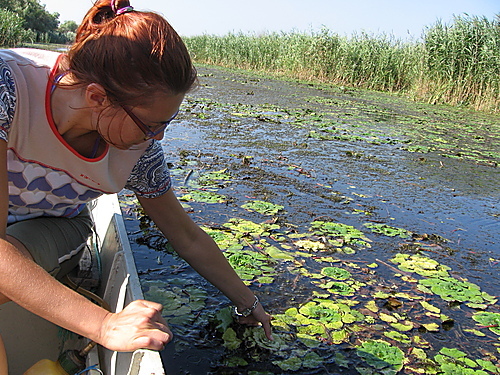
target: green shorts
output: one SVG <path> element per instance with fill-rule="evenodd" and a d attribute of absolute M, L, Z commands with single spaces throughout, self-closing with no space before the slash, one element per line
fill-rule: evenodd
<path fill-rule="evenodd" d="M 7 228 L 7 234 L 13 237 L 22 243 L 27 249 L 36 263 L 42 267 L 53 276 L 57 278 L 61 277 L 65 275 L 77 266 L 90 234 L 92 233 L 93 224 L 88 207 L 85 207 L 80 214 L 73 218 L 47 217 L 41 217 L 18 222 L 10 224 Z"/>

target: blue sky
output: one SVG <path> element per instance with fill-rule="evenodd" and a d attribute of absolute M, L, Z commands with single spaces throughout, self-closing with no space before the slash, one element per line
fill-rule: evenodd
<path fill-rule="evenodd" d="M 455 15 L 469 14 L 493 19 L 496 14 L 500 14 L 500 0 L 494 0 L 317 0 L 254 0 L 250 1 L 216 0 L 132 0 L 131 4 L 140 10 L 153 10 L 163 14 L 182 36 L 188 36 L 204 34 L 225 34 L 229 32 L 253 32 L 257 33 L 279 31 L 289 32 L 293 30 L 307 32 L 320 30 L 324 25 L 331 31 L 341 35 L 350 35 L 355 32 L 365 31 L 371 34 L 382 34 L 393 35 L 398 38 L 419 37 L 426 26 L 430 26 L 439 20 L 449 24 Z M 82 0 L 71 2 L 64 0 L 39 0 L 51 12 L 59 12 L 61 21 L 70 20 L 80 22 L 86 11 L 92 6 L 93 0 Z"/>

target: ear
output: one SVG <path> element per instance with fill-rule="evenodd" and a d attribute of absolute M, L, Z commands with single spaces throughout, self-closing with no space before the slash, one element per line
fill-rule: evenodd
<path fill-rule="evenodd" d="M 110 105 L 105 89 L 99 84 L 95 83 L 91 83 L 86 87 L 85 92 L 85 98 L 90 107 L 100 110 Z"/>

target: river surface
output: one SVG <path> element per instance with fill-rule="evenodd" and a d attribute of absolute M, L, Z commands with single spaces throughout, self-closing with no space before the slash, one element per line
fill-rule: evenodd
<path fill-rule="evenodd" d="M 324 374 L 413 373 L 410 366 L 423 368 L 423 360 L 411 356 L 415 348 L 425 351 L 432 360 L 443 346 L 462 350 L 472 359 L 492 360 L 495 355 L 500 358 L 498 334 L 488 331 L 486 338 L 468 332 L 478 328 L 470 316 L 481 311 L 499 313 L 498 303 L 491 302 L 479 309 L 427 294 L 424 299 L 437 306 L 450 319 L 437 319 L 440 330 L 422 329 L 422 317 L 429 319 L 416 298 L 393 297 L 405 302 L 395 319 L 416 322 L 411 330 L 398 330 L 410 337 L 410 342 L 382 334 L 390 328 L 388 319 L 378 320 L 388 298 L 372 297 L 379 290 L 415 291 L 416 279 L 405 286 L 393 259 L 397 254 L 418 255 L 449 267 L 449 275 L 457 280 L 471 282 L 490 296 L 499 296 L 500 246 L 500 117 L 453 108 L 417 103 L 407 98 L 346 88 L 285 81 L 258 75 L 210 67 L 199 67 L 200 87 L 187 96 L 178 119 L 167 132 L 163 141 L 167 161 L 171 167 L 176 191 L 194 220 L 203 227 L 230 232 L 229 222 L 235 218 L 259 224 L 276 224 L 268 233 L 234 235 L 244 251 L 266 254 L 273 269 L 268 280 L 248 277 L 248 284 L 255 290 L 270 313 L 279 317 L 289 309 L 299 308 L 315 297 L 324 299 L 326 266 L 345 268 L 353 278 L 348 284 L 356 292 L 332 293 L 331 300 L 341 300 L 366 316 L 371 315 L 360 306 L 376 301 L 375 321 L 366 319 L 355 328 L 344 318 L 345 339 L 331 339 L 340 327 L 330 327 L 324 332 L 307 333 L 319 340 L 323 346 L 316 347 L 300 344 L 294 334 L 300 329 L 295 321 L 275 325 L 275 332 L 282 340 L 280 348 L 270 348 L 245 341 L 246 333 L 233 328 L 242 344 L 234 344 L 217 329 L 216 314 L 228 305 L 227 299 L 170 252 L 152 224 L 135 208 L 133 198 L 124 191 L 122 198 L 127 227 L 146 296 L 184 308 L 192 317 L 186 318 L 172 307 L 165 312 L 177 339 L 162 352 L 168 374 L 264 374 L 271 373 Z M 382 340 L 407 355 L 405 365 L 378 366 L 361 354 L 367 340 Z M 338 223 L 364 234 L 313 233 L 313 222 Z M 251 201 L 269 202 L 283 208 L 267 216 L 241 206 Z M 187 195 L 195 190 L 219 194 L 222 198 L 213 202 Z M 204 292 L 198 301 L 176 301 L 175 294 L 193 295 Z M 323 360 L 313 364 L 301 362 L 310 353 L 318 354 Z M 368 225 L 385 225 L 385 234 L 370 230 Z M 227 175 L 213 175 L 210 184 L 203 178 L 214 172 Z M 414 341 L 417 335 L 423 337 L 428 345 Z M 322 249 L 308 247 L 306 240 L 318 245 Z"/>

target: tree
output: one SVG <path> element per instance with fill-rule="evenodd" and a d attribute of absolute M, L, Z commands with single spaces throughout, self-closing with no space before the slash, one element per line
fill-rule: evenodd
<path fill-rule="evenodd" d="M 26 32 L 23 27 L 23 21 L 21 17 L 15 13 L 11 11 L 4 9 L 0 9 L 0 46 L 5 47 L 13 47 L 21 42 Z"/>
<path fill-rule="evenodd" d="M 0 8 L 5 9 L 18 14 L 24 21 L 22 26 L 27 30 L 32 30 L 38 33 L 46 33 L 55 31 L 59 25 L 59 16 L 58 12 L 50 14 L 45 8 L 45 5 L 40 4 L 38 0 L 0 0 Z"/>
<path fill-rule="evenodd" d="M 59 32 L 65 33 L 70 32 L 75 33 L 78 27 L 78 24 L 74 21 L 66 21 L 60 25 L 58 29 Z"/>

